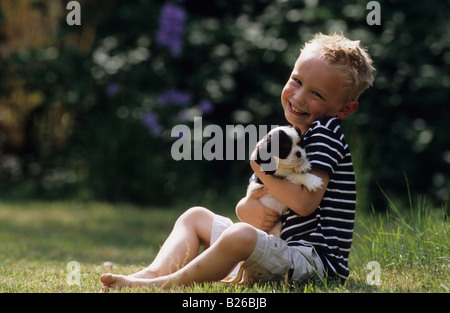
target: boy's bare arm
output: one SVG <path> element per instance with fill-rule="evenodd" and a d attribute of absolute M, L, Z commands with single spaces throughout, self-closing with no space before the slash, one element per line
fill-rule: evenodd
<path fill-rule="evenodd" d="M 322 188 L 314 192 L 310 192 L 307 188 L 292 183 L 285 179 L 280 179 L 271 175 L 267 175 L 262 171 L 257 163 L 251 160 L 251 166 L 255 173 L 274 196 L 292 210 L 301 216 L 307 216 L 313 213 L 317 208 L 322 200 L 329 181 L 329 174 L 323 171 L 314 169 L 309 172 L 321 178 L 323 182 Z"/>

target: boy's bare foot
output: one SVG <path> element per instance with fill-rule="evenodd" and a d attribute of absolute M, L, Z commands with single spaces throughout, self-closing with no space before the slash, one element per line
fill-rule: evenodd
<path fill-rule="evenodd" d="M 136 287 L 140 284 L 133 278 L 128 276 L 106 273 L 108 274 L 105 274 L 101 275 L 100 279 L 103 284 L 103 291 L 108 292 L 110 288 L 111 289 L 119 289 L 119 290 L 124 287 Z"/>
<path fill-rule="evenodd" d="M 148 269 L 149 268 L 144 268 L 144 269 L 140 271 L 130 275 L 127 277 L 140 278 L 150 279 L 159 277 L 158 273 L 157 273 L 153 271 Z"/>

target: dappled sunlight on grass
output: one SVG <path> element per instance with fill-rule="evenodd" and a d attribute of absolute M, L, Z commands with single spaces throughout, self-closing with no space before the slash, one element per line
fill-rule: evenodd
<path fill-rule="evenodd" d="M 94 202 L 63 202 L 0 203 L 0 292 L 97 292 L 101 289 L 100 274 L 108 272 L 126 274 L 134 273 L 150 263 L 167 237 L 182 209 L 142 208 L 123 204 L 116 205 Z M 169 292 L 216 292 L 309 293 L 332 292 L 338 293 L 359 292 L 449 292 L 450 284 L 449 225 L 443 210 L 422 209 L 420 214 L 404 213 L 400 215 L 360 214 L 357 219 L 353 245 L 349 261 L 351 274 L 345 285 L 332 281 L 311 281 L 290 285 L 271 283 L 232 285 L 221 283 L 213 283 L 173 288 Z M 367 284 L 368 271 L 367 264 L 373 260 L 380 264 L 380 285 Z M 80 277 L 79 284 L 69 284 L 67 280 L 70 270 L 66 267 L 69 261 L 78 261 Z M 168 292 L 157 288 L 137 289 L 130 288 L 120 292 Z"/>

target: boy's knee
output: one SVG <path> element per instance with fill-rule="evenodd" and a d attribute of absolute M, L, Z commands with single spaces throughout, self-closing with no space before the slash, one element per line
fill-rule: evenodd
<path fill-rule="evenodd" d="M 197 206 L 190 208 L 183 213 L 179 218 L 179 220 L 192 220 L 197 221 L 203 219 L 203 218 L 211 216 L 213 213 L 207 209 L 203 207 Z"/>
<path fill-rule="evenodd" d="M 209 245 L 210 241 L 211 228 L 212 226 L 215 214 L 209 210 L 203 207 L 195 206 L 197 207 L 192 207 L 183 213 L 177 220 L 175 224 L 175 228 L 182 228 L 187 229 L 194 233 L 199 239 L 201 245 Z"/>
<path fill-rule="evenodd" d="M 236 223 L 226 229 L 220 237 L 219 242 L 223 248 L 240 254 L 245 255 L 245 258 L 249 256 L 254 249 L 256 245 L 258 236 L 255 228 L 246 223 Z"/>

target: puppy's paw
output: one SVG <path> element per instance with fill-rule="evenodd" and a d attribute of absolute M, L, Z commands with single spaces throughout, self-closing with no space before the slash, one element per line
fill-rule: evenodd
<path fill-rule="evenodd" d="M 310 173 L 305 173 L 306 176 L 303 183 L 304 183 L 304 185 L 309 191 L 313 191 L 314 192 L 322 187 L 323 183 L 322 179 L 319 177 L 315 175 Z"/>

